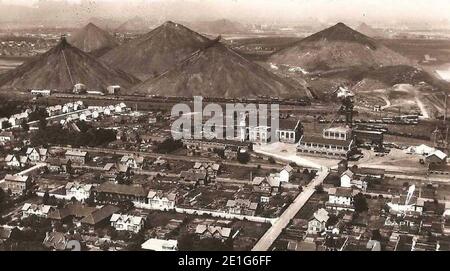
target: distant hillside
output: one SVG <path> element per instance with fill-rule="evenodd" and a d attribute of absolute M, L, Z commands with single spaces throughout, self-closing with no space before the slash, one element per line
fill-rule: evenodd
<path fill-rule="evenodd" d="M 96 56 L 100 56 L 118 45 L 117 41 L 107 32 L 105 30 L 101 29 L 94 24 L 90 23 L 78 31 L 68 38 L 69 43 L 85 52 L 90 53 Z"/>
<path fill-rule="evenodd" d="M 131 92 L 142 94 L 168 96 L 176 96 L 191 97 L 195 95 L 200 95 L 206 97 L 223 97 L 227 98 L 248 97 L 268 96 L 277 97 L 295 97 L 306 96 L 304 89 L 301 87 L 295 87 L 288 83 L 283 79 L 273 74 L 262 67 L 244 58 L 218 41 L 212 41 L 209 46 L 195 53 L 172 69 L 164 73 L 157 78 L 148 80 L 134 87 Z"/>
<path fill-rule="evenodd" d="M 424 70 L 415 67 L 403 65 L 396 66 L 390 66 L 364 71 L 357 75 L 353 80 L 359 83 L 355 86 L 355 90 L 371 90 L 383 88 L 388 88 L 398 84 L 405 84 L 416 85 L 422 82 L 424 82 L 440 90 L 444 90 L 448 88 L 449 84 L 435 77 Z"/>
<path fill-rule="evenodd" d="M 135 17 L 126 21 L 119 26 L 115 31 L 118 32 L 144 32 L 148 31 L 153 23 L 150 22 L 141 17 Z"/>
<path fill-rule="evenodd" d="M 79 83 L 85 84 L 91 90 L 103 90 L 110 85 L 119 85 L 126 89 L 141 81 L 129 75 L 122 71 L 111 68 L 105 64 L 97 60 L 92 56 L 71 45 L 63 38 L 59 44 L 44 54 L 4 74 L 0 75 L 0 88 L 5 89 L 15 89 L 19 90 L 36 89 L 56 89 L 60 91 L 71 91 L 74 84 Z"/>
<path fill-rule="evenodd" d="M 370 26 L 365 23 L 361 23 L 356 30 L 357 31 L 369 37 L 374 38 L 383 38 L 387 37 L 386 33 L 385 33 L 381 30 L 376 29 Z"/>
<path fill-rule="evenodd" d="M 190 24 L 191 28 L 198 32 L 203 33 L 219 35 L 220 34 L 234 34 L 244 32 L 245 28 L 242 24 L 228 20 L 229 19 L 222 19 L 220 20 L 209 21 L 195 22 Z"/>
<path fill-rule="evenodd" d="M 287 48 L 278 51 L 269 58 L 268 62 L 287 65 L 295 67 L 300 67 L 309 71 L 326 70 L 356 66 L 376 67 L 396 65 L 411 64 L 410 60 L 396 52 L 392 51 L 375 40 L 364 35 L 354 30 L 342 23 L 338 24 L 310 36 L 302 40 Z"/>
<path fill-rule="evenodd" d="M 182 25 L 169 21 L 148 33 L 136 39 L 130 41 L 110 51 L 100 59 L 114 67 L 119 68 L 143 80 L 155 77 L 168 70 L 193 53 L 202 48 L 209 42 L 209 39 L 189 29 Z"/>

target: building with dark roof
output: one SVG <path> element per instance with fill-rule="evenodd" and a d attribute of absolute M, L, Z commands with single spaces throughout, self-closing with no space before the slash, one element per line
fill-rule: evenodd
<path fill-rule="evenodd" d="M 109 182 L 105 182 L 94 189 L 93 192 L 96 202 L 103 203 L 118 203 L 126 201 L 130 201 L 134 203 L 141 204 L 147 203 L 147 199 L 148 191 L 141 185 L 127 185 L 117 184 Z"/>

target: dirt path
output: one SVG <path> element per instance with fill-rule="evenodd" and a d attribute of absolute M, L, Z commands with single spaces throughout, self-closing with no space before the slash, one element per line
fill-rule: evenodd
<path fill-rule="evenodd" d="M 421 112 L 424 119 L 429 119 L 430 117 L 428 111 L 427 111 L 425 106 L 418 96 L 417 97 L 416 95 L 415 100 Z"/>
<path fill-rule="evenodd" d="M 384 100 L 386 104 L 387 105 L 382 106 L 381 109 L 384 110 L 390 107 L 392 106 L 390 105 L 392 105 L 390 100 L 386 97 L 384 96 L 380 96 L 380 98 Z"/>

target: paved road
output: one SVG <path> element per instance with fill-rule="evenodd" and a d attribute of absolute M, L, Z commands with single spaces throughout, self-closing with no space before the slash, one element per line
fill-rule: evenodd
<path fill-rule="evenodd" d="M 322 184 L 326 177 L 329 175 L 330 171 L 327 167 L 318 172 L 318 175 L 309 184 L 303 191 L 286 210 L 271 227 L 258 242 L 251 251 L 265 251 L 269 250 L 272 245 L 281 233 L 283 229 L 287 227 L 289 223 L 301 209 L 309 199 L 314 193 L 316 185 Z"/>

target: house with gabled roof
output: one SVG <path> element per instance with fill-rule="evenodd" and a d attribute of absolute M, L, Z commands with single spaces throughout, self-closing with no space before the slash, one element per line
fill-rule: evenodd
<path fill-rule="evenodd" d="M 31 178 L 28 176 L 23 176 L 7 174 L 4 179 L 4 189 L 6 190 L 10 190 L 13 195 L 23 195 L 31 186 Z"/>
<path fill-rule="evenodd" d="M 65 152 L 65 158 L 69 160 L 73 163 L 78 164 L 85 164 L 87 160 L 88 154 L 87 152 L 72 149 Z"/>
<path fill-rule="evenodd" d="M 326 230 L 326 224 L 329 218 L 329 214 L 325 209 L 321 208 L 315 212 L 310 220 L 309 219 L 307 233 L 310 234 L 317 234 Z"/>
<path fill-rule="evenodd" d="M 439 150 L 436 150 L 430 154 L 426 156 L 425 160 L 428 165 L 434 164 L 437 165 L 446 165 L 447 161 L 447 154 Z"/>
<path fill-rule="evenodd" d="M 21 210 L 22 212 L 22 218 L 26 218 L 33 215 L 42 218 L 47 218 L 50 212 L 54 211 L 57 207 L 48 205 L 40 204 L 42 205 L 27 203 L 25 203 Z"/>
<path fill-rule="evenodd" d="M 110 220 L 111 224 L 111 226 L 115 228 L 118 231 L 128 231 L 136 233 L 140 232 L 143 228 L 145 223 L 145 218 L 142 216 L 135 216 L 117 213 L 113 214 Z"/>
<path fill-rule="evenodd" d="M 180 181 L 182 184 L 194 187 L 200 185 L 204 185 L 208 184 L 209 180 L 207 173 L 203 171 L 204 172 L 200 171 L 188 170 L 190 171 L 182 171 L 180 174 Z"/>
<path fill-rule="evenodd" d="M 43 244 L 46 248 L 56 251 L 64 251 L 67 249 L 67 245 L 69 241 L 64 233 L 54 231 L 52 232 L 47 232 Z"/>
<path fill-rule="evenodd" d="M 195 234 L 198 235 L 201 239 L 206 238 L 214 238 L 218 239 L 223 240 L 229 239 L 231 237 L 232 229 L 231 228 L 213 225 L 205 224 L 200 224 L 196 226 Z"/>
<path fill-rule="evenodd" d="M 5 159 L 5 161 L 6 165 L 10 168 L 21 168 L 26 165 L 22 165 L 20 158 L 20 156 L 15 154 L 8 154 Z"/>
<path fill-rule="evenodd" d="M 142 169 L 142 168 L 144 164 L 144 158 L 143 156 L 135 155 L 125 155 L 121 158 L 120 163 L 120 164 L 129 166 L 130 168 L 137 169 Z"/>
<path fill-rule="evenodd" d="M 80 226 L 83 224 L 87 225 L 91 227 L 95 227 L 105 222 L 109 222 L 109 220 L 112 215 L 120 210 L 118 207 L 110 205 L 104 205 L 93 207 L 77 203 L 73 204 L 68 204 L 62 208 L 57 208 L 53 211 L 49 213 L 48 218 L 57 221 L 65 221 L 70 220 L 78 226 Z"/>
<path fill-rule="evenodd" d="M 27 148 L 26 155 L 31 162 L 34 163 L 44 161 L 47 159 L 48 151 L 46 148 Z"/>
<path fill-rule="evenodd" d="M 269 194 L 278 193 L 281 185 L 280 180 L 271 176 L 267 176 L 265 177 L 255 177 L 252 182 L 253 190 L 258 193 L 265 193 Z"/>
<path fill-rule="evenodd" d="M 77 182 L 70 182 L 65 185 L 66 194 L 67 198 L 70 199 L 74 198 L 78 201 L 83 202 L 87 200 L 91 195 L 94 186 L 91 184 L 84 184 Z"/>
<path fill-rule="evenodd" d="M 349 169 L 348 169 L 343 173 L 342 174 L 340 179 L 340 183 L 341 187 L 350 188 L 352 186 L 351 183 L 354 177 L 354 173 Z"/>
<path fill-rule="evenodd" d="M 228 200 L 226 206 L 228 213 L 233 214 L 240 215 L 253 216 L 256 214 L 258 207 L 258 203 L 250 201 L 249 199 L 237 199 L 233 200 Z"/>
<path fill-rule="evenodd" d="M 339 187 L 337 188 L 332 188 L 328 190 L 329 197 L 328 201 L 325 206 L 329 209 L 331 209 L 339 211 L 343 210 L 347 210 L 351 211 L 354 210 L 353 200 L 354 196 L 357 191 L 350 188 Z"/>
<path fill-rule="evenodd" d="M 178 198 L 178 197 L 177 193 L 171 192 L 167 193 L 160 190 L 150 190 L 147 197 L 148 199 L 148 209 L 167 210 L 174 209 L 176 205 Z"/>
<path fill-rule="evenodd" d="M 220 170 L 220 164 L 214 163 L 209 163 L 203 162 L 205 163 L 197 162 L 196 162 L 193 167 L 194 171 L 206 171 L 209 177 L 214 178 L 216 177 Z"/>
<path fill-rule="evenodd" d="M 279 178 L 280 182 L 284 183 L 288 183 L 289 182 L 292 175 L 293 175 L 294 169 L 288 164 L 280 171 L 279 176 Z"/>
<path fill-rule="evenodd" d="M 300 121 L 280 120 L 279 123 L 279 127 L 276 132 L 277 132 L 278 140 L 281 142 L 294 144 L 298 142 L 303 133 L 303 127 Z"/>

